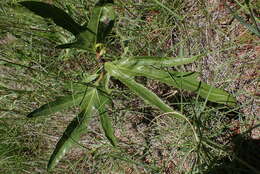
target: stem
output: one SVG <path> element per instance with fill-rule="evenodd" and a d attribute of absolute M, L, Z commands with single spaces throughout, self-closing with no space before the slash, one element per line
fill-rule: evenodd
<path fill-rule="evenodd" d="M 101 72 L 99 78 L 96 80 L 95 85 L 98 85 L 101 80 L 102 80 L 104 76 L 104 72 Z"/>

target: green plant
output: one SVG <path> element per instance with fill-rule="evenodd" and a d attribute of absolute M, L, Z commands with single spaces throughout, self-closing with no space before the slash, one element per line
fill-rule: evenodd
<path fill-rule="evenodd" d="M 183 119 L 188 120 L 184 115 L 174 110 L 156 95 L 141 84 L 136 82 L 134 78 L 137 76 L 142 76 L 156 80 L 171 86 L 193 92 L 205 99 L 213 102 L 230 105 L 234 105 L 236 101 L 231 95 L 224 91 L 197 80 L 198 74 L 191 72 L 180 72 L 171 70 L 166 68 L 188 64 L 200 59 L 201 55 L 188 58 L 180 57 L 175 58 L 167 57 L 141 56 L 125 57 L 122 53 L 122 57 L 117 57 L 112 60 L 106 56 L 107 43 L 106 39 L 112 28 L 116 19 L 113 0 L 99 0 L 93 9 L 92 14 L 87 25 L 81 26 L 74 21 L 69 15 L 62 10 L 52 5 L 40 2 L 28 1 L 21 2 L 19 3 L 36 14 L 45 18 L 50 18 L 58 25 L 75 35 L 76 41 L 72 43 L 56 46 L 61 49 L 68 48 L 77 48 L 87 50 L 94 54 L 99 66 L 95 68 L 94 74 L 90 75 L 79 83 L 72 84 L 72 93 L 66 96 L 57 98 L 56 100 L 44 105 L 30 113 L 27 117 L 35 117 L 49 115 L 75 105 L 80 106 L 81 112 L 68 126 L 57 144 L 55 149 L 50 158 L 48 165 L 49 170 L 53 168 L 70 148 L 79 140 L 81 135 L 87 130 L 87 124 L 97 110 L 98 111 L 102 127 L 106 136 L 112 145 L 116 147 L 117 143 L 112 124 L 107 112 L 107 108 L 112 102 L 110 97 L 113 91 L 109 86 L 111 77 L 117 79 L 121 82 L 142 99 L 149 104 L 158 108 L 165 113 L 169 113 L 170 116 Z"/>

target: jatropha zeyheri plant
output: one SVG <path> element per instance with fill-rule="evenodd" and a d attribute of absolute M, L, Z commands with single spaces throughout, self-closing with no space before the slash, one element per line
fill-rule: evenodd
<path fill-rule="evenodd" d="M 185 116 L 175 111 L 154 93 L 141 84 L 136 82 L 134 78 L 137 76 L 142 76 L 159 81 L 176 88 L 182 89 L 197 93 L 201 97 L 209 101 L 229 105 L 233 105 L 237 102 L 232 96 L 223 90 L 214 87 L 197 80 L 197 74 L 189 72 L 180 72 L 171 70 L 165 71 L 164 68 L 177 66 L 191 63 L 199 59 L 202 56 L 195 56 L 187 58 L 181 57 L 164 57 L 142 56 L 125 57 L 125 56 L 118 57 L 116 60 L 106 59 L 106 46 L 105 39 L 113 27 L 116 18 L 113 0 L 99 0 L 95 5 L 87 25 L 83 26 L 78 24 L 63 10 L 52 5 L 41 2 L 29 1 L 20 2 L 20 4 L 36 14 L 44 18 L 50 18 L 58 25 L 75 35 L 76 42 L 57 46 L 57 48 L 77 48 L 87 50 L 95 54 L 99 64 L 98 69 L 95 74 L 89 76 L 88 81 L 78 85 L 72 94 L 58 98 L 54 101 L 48 103 L 28 114 L 28 118 L 49 115 L 76 105 L 80 106 L 81 112 L 72 121 L 68 126 L 57 144 L 54 151 L 51 156 L 47 167 L 49 170 L 55 167 L 59 161 L 87 130 L 87 125 L 92 116 L 95 112 L 99 113 L 101 125 L 105 135 L 112 145 L 116 147 L 117 143 L 112 124 L 107 112 L 107 108 L 111 103 L 111 99 L 110 95 L 114 90 L 109 88 L 110 78 L 114 78 L 120 81 L 148 104 L 158 108 L 164 113 L 171 113 L 171 116 L 179 118 L 185 118 Z M 106 61 L 100 61 L 101 56 Z"/>

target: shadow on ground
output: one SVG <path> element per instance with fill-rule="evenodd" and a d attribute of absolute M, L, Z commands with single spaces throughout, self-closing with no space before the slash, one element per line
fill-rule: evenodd
<path fill-rule="evenodd" d="M 260 139 L 254 139 L 247 137 L 246 138 L 244 134 L 239 134 L 234 137 L 232 141 L 233 145 L 233 153 L 231 157 L 226 157 L 219 160 L 213 162 L 211 166 L 215 166 L 207 170 L 204 174 L 260 174 Z"/>

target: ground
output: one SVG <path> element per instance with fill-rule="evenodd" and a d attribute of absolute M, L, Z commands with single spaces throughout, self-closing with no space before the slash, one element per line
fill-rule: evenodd
<path fill-rule="evenodd" d="M 260 38 L 234 17 L 228 8 L 238 11 L 240 16 L 244 18 L 248 24 L 254 25 L 252 18 L 247 7 L 243 1 L 227 1 L 223 0 L 197 1 L 189 0 L 185 1 L 157 0 L 148 1 L 142 0 L 129 1 L 115 0 L 117 15 L 117 20 L 109 50 L 110 55 L 119 56 L 123 51 L 126 56 L 137 55 L 148 55 L 173 57 L 180 56 L 188 57 L 193 55 L 204 54 L 203 59 L 192 64 L 178 67 L 177 70 L 199 71 L 201 80 L 220 88 L 224 89 L 236 97 L 238 103 L 234 108 L 207 102 L 198 98 L 195 94 L 177 90 L 164 84 L 144 78 L 137 79 L 162 98 L 175 109 L 180 111 L 188 117 L 190 122 L 174 119 L 145 104 L 115 79 L 111 85 L 120 91 L 113 94 L 116 101 L 113 108 L 109 108 L 109 114 L 113 121 L 116 135 L 119 141 L 119 147 L 115 148 L 111 146 L 100 128 L 98 116 L 91 122 L 87 132 L 78 145 L 67 154 L 52 173 L 137 173 L 163 173 L 167 174 L 192 173 L 259 173 L 260 135 L 259 79 L 260 51 L 259 43 Z M 0 2 L 0 84 L 0 141 L 0 173 L 47 173 L 46 166 L 49 158 L 59 138 L 68 124 L 78 113 L 78 108 L 71 108 L 51 116 L 34 119 L 27 119 L 26 115 L 43 104 L 70 91 L 69 82 L 82 78 L 82 73 L 89 72 L 95 64 L 90 54 L 80 50 L 58 50 L 53 47 L 74 39 L 71 35 L 49 21 L 34 15 L 17 4 L 18 1 L 4 0 Z M 95 1 L 81 1 L 67 0 L 62 3 L 54 0 L 46 1 L 66 10 L 78 22 L 82 24 L 88 17 Z M 259 25 L 259 1 L 250 1 L 250 5 Z M 203 141 L 199 143 L 195 140 L 195 135 L 199 136 Z"/>

